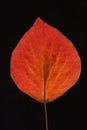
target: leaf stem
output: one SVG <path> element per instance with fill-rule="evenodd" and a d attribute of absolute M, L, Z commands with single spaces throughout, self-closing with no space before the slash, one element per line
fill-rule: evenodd
<path fill-rule="evenodd" d="M 46 130 L 48 130 L 48 118 L 47 113 L 46 102 L 44 102 L 44 106 L 45 114 L 45 120 Z"/>

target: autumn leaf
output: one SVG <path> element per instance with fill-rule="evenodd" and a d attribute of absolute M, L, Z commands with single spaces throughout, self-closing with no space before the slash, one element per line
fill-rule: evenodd
<path fill-rule="evenodd" d="M 14 81 L 19 89 L 23 92 L 35 99 L 43 103 L 46 102 L 50 102 L 54 100 L 62 95 L 76 83 L 80 75 L 81 69 L 81 61 L 79 55 L 71 41 L 66 38 L 61 32 L 46 23 L 39 18 L 37 18 L 34 24 L 24 35 L 14 50 L 11 57 L 11 76 Z"/>

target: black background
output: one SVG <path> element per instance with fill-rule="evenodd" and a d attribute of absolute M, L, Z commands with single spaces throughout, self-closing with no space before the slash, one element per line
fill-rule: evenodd
<path fill-rule="evenodd" d="M 0 29 L 0 50 L 1 48 L 0 53 L 1 58 L 0 63 L 1 67 L 0 68 L 1 69 L 0 74 L 1 83 L 0 88 L 0 130 L 45 130 L 44 109 L 43 104 L 40 103 L 18 90 L 17 86 L 15 84 L 12 80 L 10 76 L 10 60 L 11 54 L 13 50 L 18 43 L 18 42 L 26 31 L 32 26 L 36 18 L 39 17 L 52 26 L 58 29 L 68 38 L 72 41 L 78 52 L 81 58 L 82 64 L 82 72 L 80 77 L 78 81 L 72 88 L 59 98 L 52 102 L 47 104 L 48 115 L 49 129 L 50 130 L 60 130 L 65 129 L 69 130 L 73 129 L 77 129 L 81 128 L 82 130 L 87 129 L 86 127 L 87 109 L 86 104 L 87 106 L 87 93 L 86 89 L 87 85 L 87 45 L 86 30 L 87 32 L 86 24 L 87 12 L 87 6 L 86 2 L 60 1 L 44 1 L 39 2 L 35 1 L 27 3 L 23 1 L 23 3 L 22 4 L 22 0 L 20 4 L 14 2 L 10 3 L 9 7 L 6 10 L 5 6 L 2 12 L 3 14 L 3 18 L 1 18 Z"/>

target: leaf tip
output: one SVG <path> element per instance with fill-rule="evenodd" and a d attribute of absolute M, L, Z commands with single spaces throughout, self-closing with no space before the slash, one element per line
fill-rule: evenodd
<path fill-rule="evenodd" d="M 34 24 L 35 26 L 39 25 L 43 25 L 44 23 L 44 21 L 39 17 L 35 20 Z"/>

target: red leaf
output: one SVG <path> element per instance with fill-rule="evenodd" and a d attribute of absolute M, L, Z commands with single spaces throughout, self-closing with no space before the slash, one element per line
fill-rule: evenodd
<path fill-rule="evenodd" d="M 39 18 L 38 17 L 34 24 L 29 31 L 27 31 L 18 44 L 14 50 L 12 54 L 11 61 L 11 76 L 14 81 L 20 90 L 27 94 L 33 98 L 41 102 L 49 102 L 54 100 L 59 97 L 63 94 L 76 83 L 79 77 L 81 70 L 81 61 L 79 56 L 74 46 L 73 45 L 64 35 L 54 28 L 47 24 Z"/>

